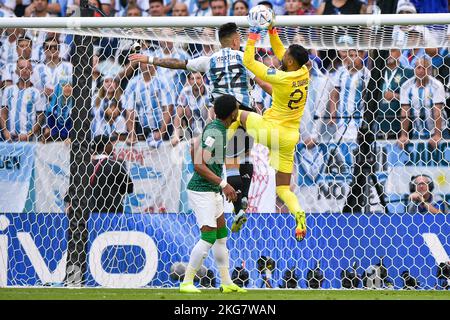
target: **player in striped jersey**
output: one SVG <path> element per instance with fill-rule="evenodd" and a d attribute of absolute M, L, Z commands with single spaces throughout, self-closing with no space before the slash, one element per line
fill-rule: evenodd
<path fill-rule="evenodd" d="M 31 61 L 19 57 L 16 71 L 18 75 L 18 82 L 5 88 L 2 99 L 0 115 L 0 131 L 5 141 L 31 141 L 34 135 L 39 135 L 41 131 L 41 127 L 45 117 L 43 112 L 45 108 L 45 104 L 41 97 L 40 92 L 32 86 L 30 79 L 32 71 Z"/>
<path fill-rule="evenodd" d="M 129 81 L 122 97 L 122 105 L 126 111 L 127 128 L 129 133 L 128 143 L 133 143 L 139 140 L 146 140 L 150 146 L 158 146 L 167 132 L 167 127 L 171 121 L 171 117 L 170 108 L 173 108 L 174 103 L 170 93 L 170 89 L 165 81 L 155 76 L 156 72 L 155 67 L 151 65 L 140 63 L 140 73 Z"/>
<path fill-rule="evenodd" d="M 442 138 L 443 122 L 443 109 L 446 97 L 444 87 L 441 82 L 431 76 L 431 59 L 426 56 L 421 56 L 416 62 L 414 72 L 415 76 L 404 83 L 400 89 L 400 101 L 402 113 L 401 130 L 399 138 L 399 146 L 404 147 L 409 141 L 408 123 L 412 122 L 412 138 L 429 139 L 430 146 L 435 148 Z"/>
<path fill-rule="evenodd" d="M 233 95 L 239 103 L 242 110 L 255 111 L 251 95 L 252 90 L 251 79 L 255 80 L 259 85 L 267 90 L 267 84 L 257 78 L 243 66 L 243 54 L 240 50 L 240 36 L 235 23 L 228 23 L 221 26 L 218 33 L 221 49 L 210 56 L 203 56 L 189 60 L 182 60 L 170 58 L 161 59 L 161 58 L 136 54 L 129 57 L 131 61 L 145 62 L 166 68 L 179 69 L 186 69 L 190 71 L 205 73 L 209 81 L 209 85 L 210 101 L 213 102 L 215 98 L 227 94 Z M 247 205 L 248 194 L 253 173 L 253 165 L 250 161 L 249 153 L 252 143 L 247 136 L 243 137 L 243 130 L 239 130 L 238 133 L 240 145 L 233 144 L 229 144 L 227 150 L 227 158 L 237 160 L 241 154 L 246 154 L 240 160 L 240 164 L 227 164 L 227 177 L 228 181 L 233 188 L 240 191 L 238 200 L 234 202 L 235 222 L 232 227 L 232 231 L 238 231 L 246 220 L 245 215 L 245 209 Z"/>
<path fill-rule="evenodd" d="M 349 50 L 346 57 L 343 62 L 344 66 L 339 69 L 334 79 L 334 89 L 330 94 L 330 105 L 331 123 L 337 125 L 336 137 L 344 141 L 355 141 L 357 136 L 358 129 L 362 122 L 363 110 L 363 96 L 370 78 L 370 71 L 363 65 L 363 59 L 365 55 L 365 51 Z"/>

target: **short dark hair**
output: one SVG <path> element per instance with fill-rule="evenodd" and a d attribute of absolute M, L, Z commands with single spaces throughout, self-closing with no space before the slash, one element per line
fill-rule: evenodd
<path fill-rule="evenodd" d="M 228 37 L 233 34 L 237 32 L 238 28 L 236 24 L 237 23 L 228 23 L 221 25 L 218 32 L 219 41 Z"/>
<path fill-rule="evenodd" d="M 214 111 L 216 115 L 216 117 L 220 119 L 220 120 L 224 120 L 230 116 L 236 108 L 237 107 L 236 103 L 236 99 L 233 95 L 225 94 L 215 99 L 214 104 Z"/>
<path fill-rule="evenodd" d="M 289 53 L 295 60 L 299 65 L 301 67 L 306 64 L 309 60 L 309 55 L 307 49 L 306 50 L 303 46 L 296 44 L 291 44 L 289 47 Z"/>
<path fill-rule="evenodd" d="M 270 1 L 266 0 L 263 0 L 259 2 L 258 1 L 257 5 L 266 5 L 270 7 L 272 9 L 273 9 L 273 5 Z"/>
<path fill-rule="evenodd" d="M 164 1 L 162 0 L 149 0 L 149 3 L 158 2 L 162 4 L 163 5 L 164 5 Z"/>
<path fill-rule="evenodd" d="M 26 41 L 30 42 L 31 45 L 32 43 L 32 39 L 27 36 L 23 36 L 25 35 L 18 37 L 16 41 L 17 41 L 17 43 L 21 42 L 22 41 Z"/>

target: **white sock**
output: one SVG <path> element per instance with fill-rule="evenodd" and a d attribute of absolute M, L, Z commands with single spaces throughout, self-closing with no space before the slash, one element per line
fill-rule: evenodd
<path fill-rule="evenodd" d="M 200 239 L 194 247 L 191 253 L 189 263 L 186 269 L 185 275 L 183 283 L 193 283 L 193 281 L 197 271 L 200 269 L 204 260 L 207 256 L 209 251 L 212 246 L 209 242 Z"/>
<path fill-rule="evenodd" d="M 233 283 L 230 276 L 229 271 L 229 252 L 226 245 L 227 238 L 223 238 L 221 239 L 217 239 L 215 243 L 212 248 L 214 257 L 218 268 L 221 279 L 222 284 L 228 285 Z"/>

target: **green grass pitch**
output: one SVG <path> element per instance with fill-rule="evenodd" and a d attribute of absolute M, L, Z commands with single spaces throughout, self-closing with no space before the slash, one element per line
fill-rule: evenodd
<path fill-rule="evenodd" d="M 277 300 L 450 300 L 450 291 L 413 291 L 381 290 L 278 290 L 274 289 L 260 290 L 250 290 L 244 294 L 222 294 L 218 290 L 208 289 L 199 294 L 181 294 L 175 289 L 120 289 L 72 288 L 0 288 L 0 300 L 117 300 L 260 300 L 264 301 Z"/>

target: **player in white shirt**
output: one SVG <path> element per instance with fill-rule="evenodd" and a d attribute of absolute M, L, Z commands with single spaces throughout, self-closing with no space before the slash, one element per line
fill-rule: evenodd
<path fill-rule="evenodd" d="M 40 135 L 42 126 L 45 119 L 44 111 L 45 109 L 45 104 L 39 91 L 33 87 L 30 80 L 32 72 L 32 66 L 30 61 L 22 58 L 18 58 L 16 71 L 18 75 L 18 82 L 5 88 L 3 94 L 1 105 L 0 118 L 0 131 L 5 141 L 31 141 L 35 135 Z"/>
<path fill-rule="evenodd" d="M 416 62 L 414 72 L 415 76 L 404 83 L 400 88 L 401 122 L 401 132 L 399 138 L 399 146 L 404 147 L 409 141 L 409 128 L 408 124 L 412 122 L 412 138 L 429 139 L 430 147 L 435 148 L 442 138 L 442 131 L 444 127 L 443 109 L 446 99 L 444 85 L 439 81 L 431 76 L 431 59 L 427 56 L 421 56 Z"/>
<path fill-rule="evenodd" d="M 363 61 L 366 51 L 350 49 L 347 55 L 343 62 L 343 67 L 338 69 L 334 79 L 334 88 L 330 94 L 330 113 L 331 117 L 330 122 L 337 126 L 336 131 L 335 140 L 340 140 L 346 142 L 356 141 L 357 133 L 363 119 L 364 106 L 363 101 L 366 90 L 370 77 L 370 71 L 364 65 Z"/>
<path fill-rule="evenodd" d="M 243 66 L 243 52 L 239 51 L 240 47 L 240 36 L 235 23 L 227 23 L 219 27 L 218 35 L 221 45 L 221 49 L 209 56 L 202 56 L 189 60 L 182 60 L 170 58 L 162 58 L 137 54 L 129 56 L 131 61 L 137 61 L 173 69 L 185 69 L 194 72 L 205 73 L 208 79 L 209 85 L 210 102 L 214 103 L 214 99 L 225 94 L 233 95 L 239 103 L 242 110 L 255 111 L 252 99 L 252 91 L 251 78 L 266 90 L 269 90 L 266 83 L 258 79 Z M 235 223 L 231 231 L 238 231 L 242 225 L 241 221 L 245 221 L 245 209 L 247 205 L 248 193 L 253 173 L 253 167 L 249 154 L 252 144 L 244 130 L 239 130 L 227 146 L 227 158 L 234 160 L 227 162 L 227 176 L 228 182 L 236 190 L 241 190 L 238 200 L 234 203 Z M 240 157 L 241 153 L 246 155 Z"/>

